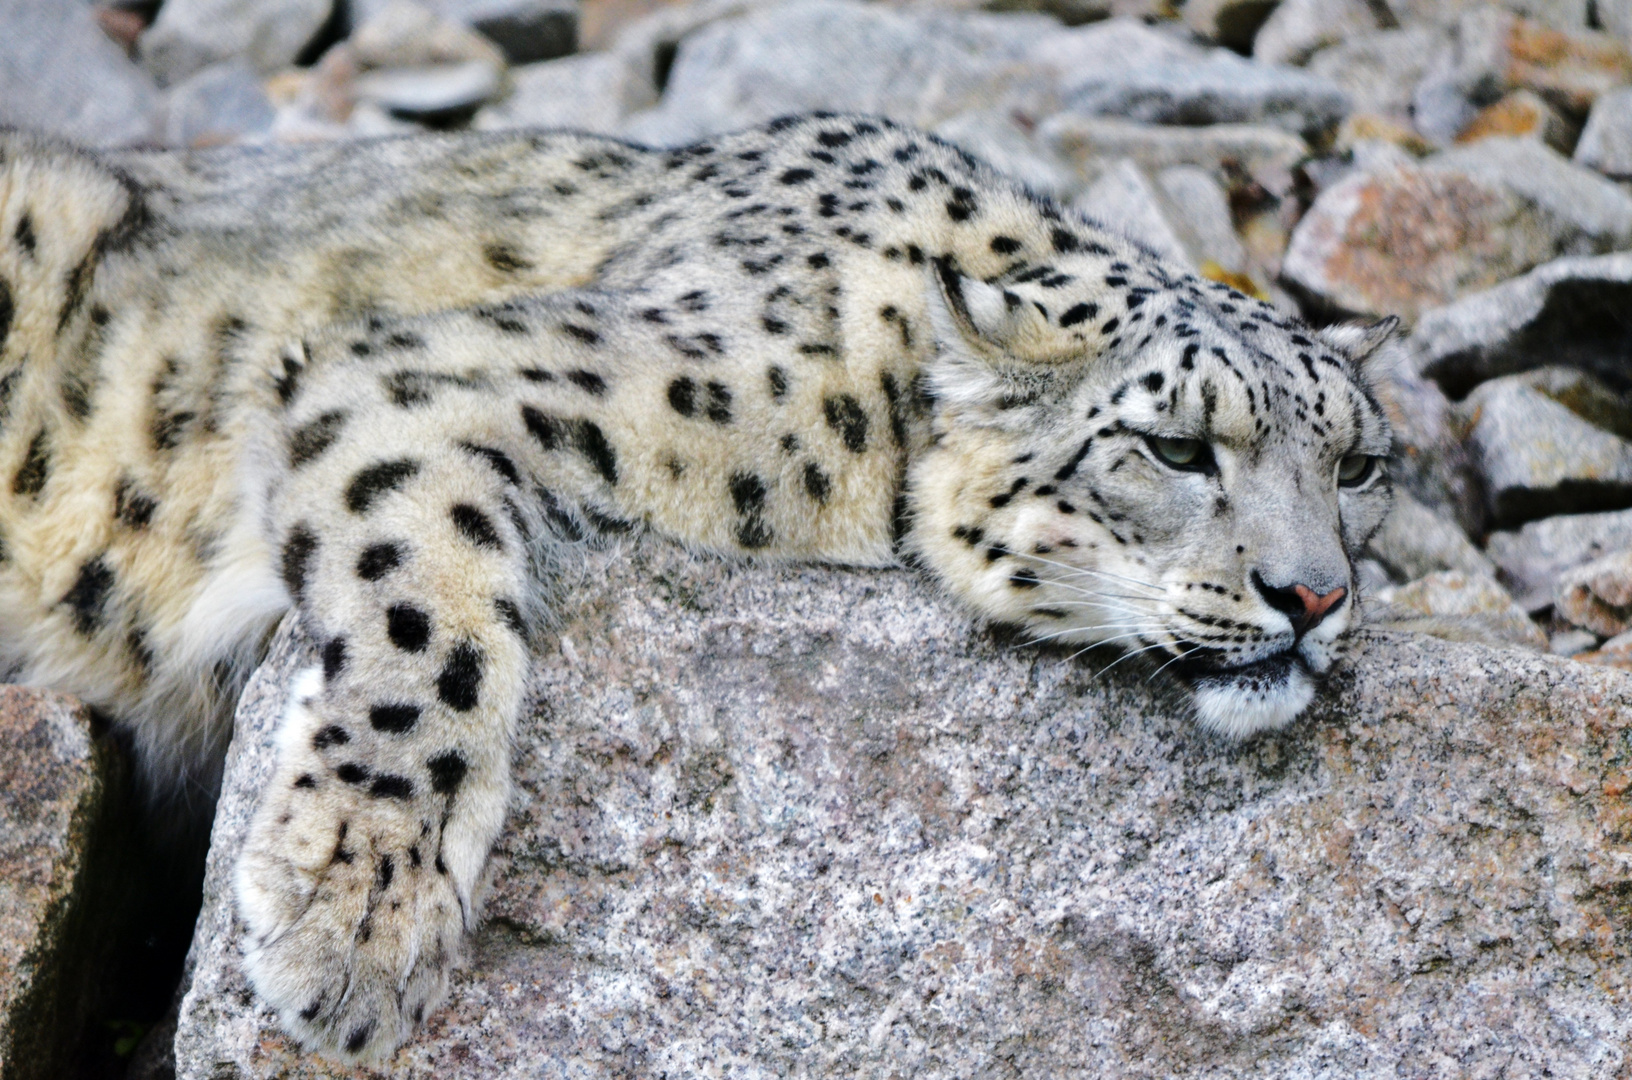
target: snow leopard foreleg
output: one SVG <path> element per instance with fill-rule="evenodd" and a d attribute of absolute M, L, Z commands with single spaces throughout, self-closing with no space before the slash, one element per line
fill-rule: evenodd
<path fill-rule="evenodd" d="M 395 360 L 338 339 L 312 344 L 308 370 L 291 362 L 284 453 L 269 523 L 285 582 L 321 652 L 322 665 L 300 676 L 278 736 L 277 762 L 237 869 L 237 898 L 249 930 L 245 965 L 252 981 L 289 1029 L 313 1045 L 350 1058 L 376 1058 L 393 1049 L 440 999 L 475 921 L 479 877 L 508 805 L 511 739 L 527 670 L 528 605 L 542 515 L 539 488 L 525 482 L 525 429 L 494 372 L 474 373 L 401 333 Z M 374 334 L 374 343 L 389 351 L 389 335 Z"/>

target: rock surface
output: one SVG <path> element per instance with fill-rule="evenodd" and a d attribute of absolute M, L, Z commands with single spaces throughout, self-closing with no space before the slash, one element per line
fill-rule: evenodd
<path fill-rule="evenodd" d="M 1555 614 L 1574 625 L 1588 629 L 1601 636 L 1610 637 L 1622 634 L 1632 628 L 1632 549 L 1607 555 L 1562 574 L 1555 589 Z"/>
<path fill-rule="evenodd" d="M 1483 476 L 1492 523 L 1505 529 L 1558 511 L 1571 514 L 1616 509 L 1632 503 L 1632 443 L 1597 423 L 1606 406 L 1619 401 L 1588 375 L 1572 369 L 1553 367 L 1483 382 L 1461 405 L 1469 429 L 1468 446 Z"/>
<path fill-rule="evenodd" d="M 1205 127 L 1176 127 L 1087 115 L 1067 110 L 1051 117 L 1038 126 L 1038 138 L 1075 167 L 1084 181 L 1091 182 L 1117 161 L 1125 158 L 1152 172 L 1186 164 L 1206 168 L 1222 183 L 1238 182 L 1243 177 L 1270 180 L 1284 176 L 1308 154 L 1308 147 L 1302 138 L 1276 128 L 1253 125 L 1222 124 Z"/>
<path fill-rule="evenodd" d="M 1605 94 L 1595 102 L 1574 152 L 1574 160 L 1616 179 L 1632 179 L 1632 86 Z"/>
<path fill-rule="evenodd" d="M 134 65 L 94 21 L 91 8 L 85 4 L 9 0 L 0 7 L 0 125 L 30 128 L 95 147 L 123 146 L 143 141 L 152 134 L 152 114 L 161 97 L 149 74 Z"/>
<path fill-rule="evenodd" d="M 161 86 L 173 85 L 202 68 L 221 61 L 239 57 L 260 72 L 271 72 L 294 61 L 303 48 L 314 38 L 330 16 L 334 0 L 165 0 L 153 25 L 142 36 L 138 44 L 143 64 Z"/>
<path fill-rule="evenodd" d="M 1625 316 L 1632 307 L 1632 252 L 1604 256 L 1556 260 L 1480 293 L 1471 294 L 1422 316 L 1410 340 L 1417 369 L 1460 398 L 1484 380 L 1549 364 L 1575 365 L 1623 388 L 1631 382 L 1624 359 L 1632 353 L 1632 325 Z"/>
<path fill-rule="evenodd" d="M 1280 0 L 1253 38 L 1251 54 L 1258 62 L 1272 64 L 1305 64 L 1316 51 L 1334 46 L 1377 28 L 1377 15 L 1364 0 Z"/>
<path fill-rule="evenodd" d="M 1632 244 L 1632 196 L 1530 139 L 1491 138 L 1444 153 L 1419 165 L 1398 164 L 1352 175 L 1324 190 L 1294 231 L 1282 268 L 1283 276 L 1307 295 L 1340 313 L 1414 315 L 1472 291 L 1485 288 L 1560 256 L 1593 254 Z"/>
<path fill-rule="evenodd" d="M 1548 649 L 1548 638 L 1492 576 L 1458 571 L 1438 571 L 1406 584 L 1376 592 L 1366 607 L 1366 621 L 1388 629 L 1433 635 L 1443 640 L 1524 647 L 1538 651 Z"/>
<path fill-rule="evenodd" d="M 1517 531 L 1492 533 L 1487 540 L 1486 553 L 1498 567 L 1500 579 L 1526 609 L 1534 612 L 1553 603 L 1556 583 L 1563 573 L 1610 553 L 1632 549 L 1632 510 L 1605 513 L 1555 516 L 1527 524 Z"/>
<path fill-rule="evenodd" d="M 511 69 L 512 92 L 504 100 L 480 111 L 473 126 L 483 130 L 518 128 L 571 129 L 603 134 L 618 134 L 625 118 L 631 113 L 656 103 L 648 86 L 622 57 L 611 52 L 573 56 Z"/>
<path fill-rule="evenodd" d="M 499 848 L 475 962 L 422 1034 L 389 1063 L 392 1077 L 832 1076 L 1373 1077 L 1448 1075 L 1610 1076 L 1625 1065 L 1632 1031 L 1632 944 L 1626 933 L 1632 682 L 1626 675 L 1535 654 L 1368 633 L 1309 716 L 1281 735 L 1230 748 L 1200 735 L 1142 674 L 1026 649 L 971 628 L 907 573 L 732 569 L 654 549 L 632 566 L 616 555 L 595 556 L 560 636 L 544 650 L 517 758 L 519 798 Z M 298 1054 L 246 995 L 226 875 L 269 761 L 271 730 L 296 656 L 286 631 L 241 708 L 177 1044 L 180 1078 L 355 1075 Z"/>
<path fill-rule="evenodd" d="M 88 712 L 73 699 L 47 692 L 0 685 L 0 1076 L 25 1080 L 67 1075 L 87 1003 L 85 981 L 107 944 L 105 931 L 86 925 L 94 844 L 108 808 L 116 764 L 107 745 L 93 737 Z"/>

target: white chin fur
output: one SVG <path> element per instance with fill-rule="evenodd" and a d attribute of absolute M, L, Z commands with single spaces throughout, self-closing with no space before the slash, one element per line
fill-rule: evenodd
<path fill-rule="evenodd" d="M 1282 728 L 1305 709 L 1313 698 L 1315 687 L 1313 678 L 1300 668 L 1294 666 L 1278 684 L 1268 688 L 1224 679 L 1207 680 L 1196 686 L 1194 692 L 1198 724 L 1205 729 L 1230 739 L 1241 740 L 1261 731 Z"/>

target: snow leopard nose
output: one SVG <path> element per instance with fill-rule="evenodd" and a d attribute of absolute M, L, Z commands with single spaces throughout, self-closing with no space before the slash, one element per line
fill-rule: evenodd
<path fill-rule="evenodd" d="M 1295 583 L 1289 586 L 1270 586 L 1257 571 L 1253 571 L 1251 578 L 1253 585 L 1265 602 L 1275 609 L 1287 615 L 1294 631 L 1295 639 L 1299 640 L 1334 611 L 1340 607 L 1347 597 L 1347 588 L 1340 586 L 1322 594 L 1302 583 Z"/>

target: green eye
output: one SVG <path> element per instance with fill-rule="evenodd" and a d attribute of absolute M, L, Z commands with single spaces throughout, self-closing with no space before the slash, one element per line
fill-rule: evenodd
<path fill-rule="evenodd" d="M 1339 463 L 1337 471 L 1338 483 L 1342 486 L 1357 486 L 1366 480 L 1372 473 L 1376 459 L 1370 455 L 1355 454 L 1344 457 Z"/>
<path fill-rule="evenodd" d="M 1147 444 L 1160 460 L 1180 470 L 1213 472 L 1213 459 L 1210 449 L 1203 440 L 1196 439 L 1147 436 Z"/>

